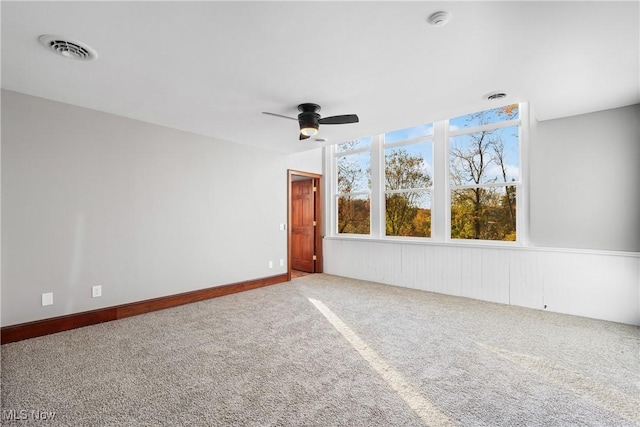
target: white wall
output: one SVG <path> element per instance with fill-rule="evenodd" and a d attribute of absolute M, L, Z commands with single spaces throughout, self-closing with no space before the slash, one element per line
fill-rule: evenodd
<path fill-rule="evenodd" d="M 286 223 L 286 156 L 68 105 L 7 91 L 2 91 L 2 326 L 284 273 L 277 260 L 286 258 L 286 232 L 279 231 L 279 223 Z M 40 295 L 45 292 L 54 292 L 54 306 L 40 307 Z M 102 285 L 102 298 L 91 299 L 91 285 Z M 274 269 L 268 269 L 268 260 L 274 260 Z"/>
<path fill-rule="evenodd" d="M 292 154 L 287 157 L 287 168 L 293 170 L 312 173 L 321 174 L 323 173 L 323 150 L 321 147 L 297 153 Z M 304 143 L 305 141 L 300 142 Z"/>
<path fill-rule="evenodd" d="M 580 248 L 640 252 L 640 192 L 638 188 L 640 181 L 640 105 L 627 107 L 561 119 L 539 122 L 532 132 L 530 170 L 530 222 L 531 244 L 538 246 Z"/>
<path fill-rule="evenodd" d="M 451 295 L 630 324 L 640 326 L 640 254 L 533 248 L 500 248 L 463 245 L 424 244 L 324 238 L 324 267 L 325 273 Z"/>

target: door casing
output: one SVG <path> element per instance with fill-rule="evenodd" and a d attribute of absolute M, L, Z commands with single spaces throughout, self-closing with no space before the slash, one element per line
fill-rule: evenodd
<path fill-rule="evenodd" d="M 322 205 L 322 175 L 313 173 L 288 169 L 287 174 L 287 199 L 288 203 L 287 236 L 287 277 L 290 282 L 291 278 L 291 261 L 292 263 L 291 253 L 292 235 L 290 226 L 292 222 L 292 181 L 296 176 L 305 178 L 309 178 L 313 180 L 313 184 L 316 188 L 314 200 L 314 206 L 316 225 L 314 229 L 314 242 L 316 259 L 315 264 L 315 273 L 322 273 L 323 269 L 323 259 L 322 240 L 323 236 Z"/>

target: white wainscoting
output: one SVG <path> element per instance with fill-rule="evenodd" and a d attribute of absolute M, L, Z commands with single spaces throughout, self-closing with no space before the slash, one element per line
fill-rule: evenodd
<path fill-rule="evenodd" d="M 324 238 L 324 272 L 329 274 L 440 293 L 599 319 L 640 326 L 640 254 L 548 248 L 491 247 L 384 241 L 341 238 Z"/>

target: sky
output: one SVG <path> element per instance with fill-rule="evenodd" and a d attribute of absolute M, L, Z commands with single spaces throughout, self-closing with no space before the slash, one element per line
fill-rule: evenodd
<path fill-rule="evenodd" d="M 493 131 L 491 139 L 501 139 L 504 144 L 503 154 L 507 175 L 507 181 L 519 180 L 519 154 L 518 131 L 518 126 L 502 128 Z M 472 137 L 474 134 L 464 134 L 450 139 L 450 149 L 457 148 L 464 152 L 471 150 L 475 142 Z M 504 182 L 501 168 L 498 163 L 492 162 L 486 166 L 486 173 L 482 182 Z M 468 185 L 474 182 L 467 182 Z"/>
<path fill-rule="evenodd" d="M 500 138 L 504 144 L 504 157 L 507 170 L 507 181 L 519 180 L 519 154 L 518 125 L 495 130 L 492 136 Z M 449 120 L 450 130 L 456 130 L 473 127 L 483 124 L 496 123 L 506 119 L 502 109 L 497 108 L 479 113 L 473 113 L 457 117 Z M 433 136 L 433 123 L 428 123 L 409 128 L 391 131 L 385 134 L 385 144 L 390 144 L 421 137 Z M 433 178 L 433 142 L 429 140 L 409 145 L 403 145 L 386 149 L 386 153 L 393 149 L 404 149 L 410 154 L 421 155 L 424 160 L 426 172 Z M 341 152 L 365 147 L 371 144 L 372 137 L 365 137 L 352 141 L 348 144 L 339 144 L 336 152 Z M 463 150 L 469 149 L 473 141 L 468 134 L 450 138 L 450 148 L 456 147 Z M 487 167 L 487 178 L 482 182 L 492 182 L 495 177 L 498 183 L 503 181 L 502 172 L 498 164 L 492 163 Z M 350 155 L 348 160 L 358 162 L 362 170 L 367 171 L 370 165 L 370 153 L 360 153 L 356 155 Z M 362 189 L 366 191 L 368 184 L 368 177 L 364 176 L 362 182 Z M 516 107 L 512 112 L 517 119 L 519 113 Z"/>

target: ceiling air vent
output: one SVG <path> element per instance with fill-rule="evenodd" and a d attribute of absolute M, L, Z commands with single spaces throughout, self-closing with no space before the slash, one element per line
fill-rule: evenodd
<path fill-rule="evenodd" d="M 498 100 L 506 97 L 507 95 L 506 93 L 502 92 L 492 92 L 483 96 L 483 99 L 491 101 L 494 100 Z"/>
<path fill-rule="evenodd" d="M 39 37 L 39 40 L 41 44 L 55 53 L 70 59 L 83 60 L 87 61 L 96 59 L 98 56 L 97 52 L 92 48 L 81 42 L 59 36 L 46 34 Z"/>

